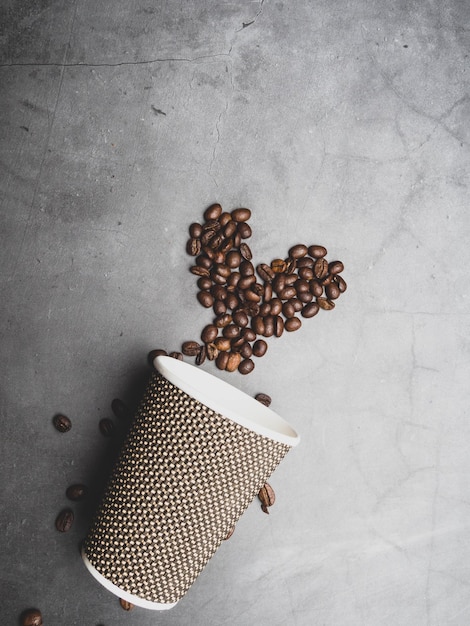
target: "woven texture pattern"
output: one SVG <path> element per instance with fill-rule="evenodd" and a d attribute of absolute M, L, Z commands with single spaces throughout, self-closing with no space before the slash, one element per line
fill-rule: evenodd
<path fill-rule="evenodd" d="M 183 596 L 243 512 L 256 495 L 290 447 L 255 433 L 216 413 L 176 387 L 159 374 L 154 373 L 85 544 L 85 554 L 98 572 L 119 588 L 143 599 L 160 603 L 174 603 Z"/>

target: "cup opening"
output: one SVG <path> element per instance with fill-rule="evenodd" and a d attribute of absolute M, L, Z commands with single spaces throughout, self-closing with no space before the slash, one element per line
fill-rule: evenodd
<path fill-rule="evenodd" d="M 155 369 L 170 382 L 178 387 L 183 391 L 216 412 L 257 433 L 293 447 L 298 444 L 300 438 L 294 429 L 281 417 L 271 409 L 232 385 L 192 365 L 168 356 L 157 356 L 154 361 Z"/>

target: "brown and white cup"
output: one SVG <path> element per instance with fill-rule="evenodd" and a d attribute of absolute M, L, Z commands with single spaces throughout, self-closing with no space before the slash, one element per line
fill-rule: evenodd
<path fill-rule="evenodd" d="M 290 425 L 272 410 L 228 383 L 196 367 L 173 358 L 160 356 L 155 359 L 155 369 L 88 535 L 83 544 L 82 557 L 91 574 L 113 594 L 138 606 L 158 610 L 172 608 L 181 599 L 290 448 L 298 444 L 299 437 Z"/>

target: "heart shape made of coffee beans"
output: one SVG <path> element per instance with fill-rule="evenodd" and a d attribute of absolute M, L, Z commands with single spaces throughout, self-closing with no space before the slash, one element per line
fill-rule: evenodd
<path fill-rule="evenodd" d="M 347 285 L 341 274 L 344 268 L 342 261 L 326 261 L 327 249 L 320 245 L 297 244 L 290 247 L 287 258 L 276 258 L 269 264 L 261 263 L 254 267 L 251 250 L 246 241 L 252 236 L 252 230 L 248 223 L 252 212 L 247 208 L 238 208 L 226 213 L 218 202 L 205 209 L 203 223 L 195 222 L 190 225 L 186 252 L 196 259 L 190 270 L 197 278 L 198 291 L 197 298 L 202 307 L 213 309 L 214 317 L 211 323 L 204 327 L 199 341 L 184 341 L 181 352 L 187 356 L 195 356 L 198 366 L 207 359 L 214 361 L 219 369 L 244 374 L 250 373 L 256 367 L 252 357 L 262 357 L 267 351 L 266 337 L 281 337 L 284 331 L 293 332 L 302 327 L 302 319 L 312 318 L 321 310 L 333 310 L 335 301 L 346 289 Z"/>

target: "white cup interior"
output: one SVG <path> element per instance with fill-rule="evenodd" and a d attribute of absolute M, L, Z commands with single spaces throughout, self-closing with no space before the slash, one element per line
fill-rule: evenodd
<path fill-rule="evenodd" d="M 170 382 L 200 402 L 216 412 L 257 433 L 293 447 L 298 444 L 300 438 L 293 428 L 279 415 L 255 399 L 228 383 L 194 366 L 174 358 L 165 356 L 157 356 L 154 361 L 155 368 Z"/>

